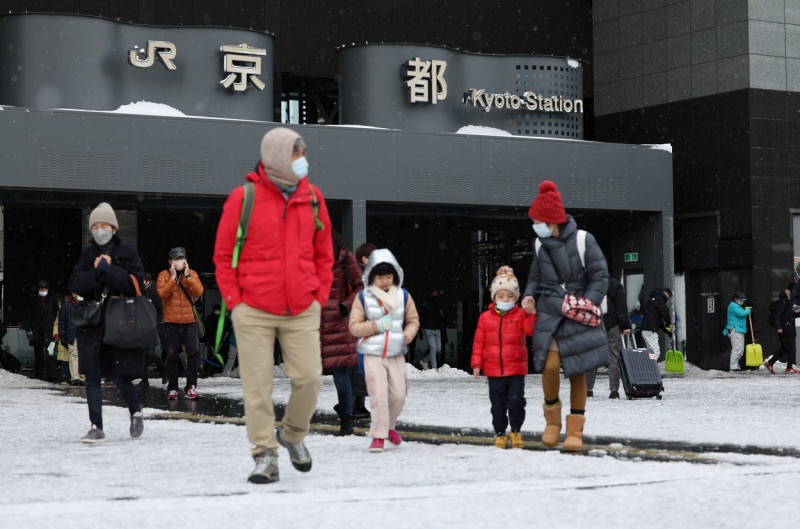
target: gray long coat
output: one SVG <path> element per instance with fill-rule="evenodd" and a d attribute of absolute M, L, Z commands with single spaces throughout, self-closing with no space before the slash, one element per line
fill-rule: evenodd
<path fill-rule="evenodd" d="M 590 299 L 599 306 L 607 291 L 608 271 L 602 251 L 591 233 L 586 235 L 585 271 L 581 263 L 576 241 L 577 225 L 573 218 L 568 215 L 568 220 L 558 237 L 540 238 L 542 246 L 534 257 L 524 295 L 534 297 L 538 314 L 533 337 L 535 371 L 542 371 L 551 340 L 554 336 L 560 350 L 561 362 L 565 376 L 574 376 L 609 363 L 609 350 L 604 326 L 590 327 L 564 317 L 561 311 L 564 295 L 556 269 L 567 284 L 567 291 Z"/>

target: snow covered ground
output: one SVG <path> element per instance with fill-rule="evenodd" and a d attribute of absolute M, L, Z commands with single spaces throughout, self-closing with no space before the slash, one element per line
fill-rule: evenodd
<path fill-rule="evenodd" d="M 502 450 L 486 446 L 406 442 L 381 454 L 367 453 L 368 439 L 357 436 L 342 438 L 313 433 L 306 440 L 314 459 L 314 469 L 305 475 L 293 470 L 284 450 L 280 451 L 281 482 L 256 486 L 245 481 L 252 467 L 243 426 L 153 419 L 163 411 L 145 408 L 145 433 L 139 441 L 129 439 L 127 409 L 110 406 L 103 408 L 107 443 L 91 446 L 78 442 L 89 426 L 85 400 L 65 395 L 55 387 L 0 371 L 0 528 L 170 527 L 215 528 L 280 527 L 459 527 L 570 527 L 787 527 L 794 522 L 794 497 L 800 471 L 799 458 L 712 452 L 703 455 L 713 463 L 665 462 L 597 456 L 569 456 L 556 451 Z M 629 439 L 782 448 L 800 451 L 800 426 L 792 419 L 799 399 L 800 376 L 768 374 L 763 370 L 737 375 L 689 368 L 684 376 L 666 378 L 664 400 L 608 400 L 608 378 L 599 377 L 587 410 L 586 436 L 601 436 L 623 444 Z M 446 367 L 437 372 L 409 370 L 410 390 L 402 421 L 409 424 L 491 429 L 486 381 Z M 534 441 L 543 428 L 540 377 L 531 375 L 527 379 L 528 416 L 522 435 Z M 201 379 L 201 398 L 242 396 L 238 379 Z M 326 376 L 317 408 L 328 412 L 336 401 L 332 379 Z M 287 378 L 276 378 L 275 402 L 286 402 L 290 387 Z M 562 397 L 568 397 L 568 383 L 562 386 Z"/>

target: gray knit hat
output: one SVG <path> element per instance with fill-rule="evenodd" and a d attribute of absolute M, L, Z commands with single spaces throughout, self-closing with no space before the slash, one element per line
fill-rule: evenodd
<path fill-rule="evenodd" d="M 106 223 L 118 230 L 119 228 L 117 218 L 110 204 L 102 202 L 92 211 L 89 217 L 89 230 L 95 223 L 102 222 Z"/>

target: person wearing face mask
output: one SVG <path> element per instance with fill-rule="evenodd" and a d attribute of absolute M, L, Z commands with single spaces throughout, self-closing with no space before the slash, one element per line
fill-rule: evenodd
<path fill-rule="evenodd" d="M 29 343 L 34 349 L 35 378 L 52 382 L 56 381 L 56 369 L 55 360 L 46 353 L 47 347 L 53 340 L 53 326 L 59 310 L 58 300 L 50 294 L 49 285 L 46 280 L 39 280 L 37 286 L 37 295 L 31 302 L 24 325 Z"/>
<path fill-rule="evenodd" d="M 184 387 L 184 394 L 187 399 L 198 399 L 197 386 L 199 367 L 199 339 L 197 323 L 193 308 L 194 300 L 203 294 L 204 288 L 197 273 L 190 269 L 186 256 L 186 250 L 182 247 L 174 247 L 169 252 L 169 269 L 161 271 L 157 278 L 157 291 L 163 302 L 163 327 L 167 349 L 166 368 L 168 383 L 168 400 L 178 400 L 178 356 L 183 345 L 186 352 L 186 383 Z"/>
<path fill-rule="evenodd" d="M 156 309 L 157 325 L 158 334 L 163 344 L 163 307 L 161 298 L 158 294 L 156 285 L 150 273 L 146 272 L 144 278 L 142 295 L 149 299 Z M 160 355 L 155 354 L 155 348 L 146 349 L 146 357 L 145 368 L 139 386 L 145 387 L 149 387 L 148 372 L 148 363 L 152 363 L 156 365 L 156 369 L 162 373 L 162 384 L 167 384 L 167 379 L 166 366 Z"/>
<path fill-rule="evenodd" d="M 506 449 L 510 438 L 512 448 L 523 448 L 520 430 L 525 418 L 525 408 L 526 402 L 524 394 L 525 377 L 528 372 L 528 357 L 526 336 L 532 336 L 537 315 L 517 307 L 516 302 L 520 295 L 519 283 L 510 266 L 502 266 L 492 282 L 490 290 L 492 302 L 487 310 L 480 315 L 473 343 L 471 362 L 474 377 L 478 380 L 481 372 L 488 378 L 489 394 L 491 404 L 492 422 L 495 432 L 495 447 Z M 506 428 L 510 425 L 510 435 L 506 436 Z"/>
<path fill-rule="evenodd" d="M 145 360 L 144 350 L 111 346 L 103 343 L 105 320 L 105 303 L 100 323 L 94 326 L 82 326 L 77 328 L 76 337 L 78 344 L 79 372 L 85 375 L 86 394 L 91 428 L 81 441 L 85 443 L 98 443 L 106 440 L 103 428 L 101 377 L 111 377 L 127 405 L 130 416 L 130 436 L 136 440 L 143 434 L 143 419 L 139 400 L 132 379 L 141 376 Z M 142 282 L 144 275 L 142 262 L 134 246 L 120 239 L 118 233 L 119 225 L 114 211 L 108 203 L 101 203 L 89 215 L 89 225 L 92 241 L 82 252 L 80 260 L 76 265 L 69 280 L 70 291 L 89 300 L 104 300 L 106 296 L 121 296 L 132 297 L 136 295 L 136 287 L 132 281 Z"/>
<path fill-rule="evenodd" d="M 271 483 L 279 480 L 278 445 L 285 447 L 294 468 L 304 473 L 311 470 L 312 458 L 304 443 L 316 405 L 322 374 L 320 339 L 321 310 L 330 296 L 334 262 L 331 223 L 325 201 L 320 190 L 309 182 L 305 142 L 299 134 L 288 128 L 276 127 L 265 134 L 261 142 L 261 158 L 255 170 L 245 177 L 248 184 L 235 188 L 226 200 L 217 230 L 214 257 L 216 279 L 226 307 L 230 310 L 237 341 L 239 368 L 243 391 L 246 427 L 255 466 L 248 479 L 252 483 Z M 291 394 L 280 426 L 276 431 L 272 396 L 275 338 L 280 344 L 286 371 L 291 380 Z M 246 240 L 242 246 L 237 246 L 237 232 L 244 202 L 245 188 L 255 193 Z"/>
<path fill-rule="evenodd" d="M 560 192 L 552 181 L 543 181 L 539 187 L 539 192 L 527 213 L 533 222 L 533 229 L 541 243 L 541 248 L 535 252 L 521 306 L 529 312 L 537 311 L 536 328 L 533 335 L 534 370 L 542 373 L 542 383 L 545 401 L 543 407 L 546 424 L 542 437 L 542 445 L 555 447 L 559 442 L 562 423 L 561 402 L 559 397 L 561 368 L 570 382 L 570 413 L 566 417 L 566 436 L 562 449 L 566 452 L 582 450 L 582 438 L 587 397 L 586 372 L 609 363 L 608 343 L 603 326 L 592 327 L 565 317 L 561 310 L 566 291 L 591 300 L 598 308 L 607 292 L 608 270 L 603 254 L 592 233 L 586 233 L 584 258 L 582 262 L 577 243 L 578 228 L 575 220 L 566 213 Z"/>

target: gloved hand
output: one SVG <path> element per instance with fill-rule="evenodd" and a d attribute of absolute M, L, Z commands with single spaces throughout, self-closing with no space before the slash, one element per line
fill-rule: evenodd
<path fill-rule="evenodd" d="M 665 328 L 667 332 L 667 333 L 671 333 L 672 331 L 672 325 L 669 325 L 665 327 Z"/>
<path fill-rule="evenodd" d="M 56 341 L 58 340 L 59 336 L 59 334 L 55 333 L 57 334 L 53 334 L 53 340 Z"/>
<path fill-rule="evenodd" d="M 747 310 L 752 310 L 752 307 L 747 306 L 749 307 L 744 307 L 746 311 Z"/>
<path fill-rule="evenodd" d="M 392 326 L 392 321 L 390 315 L 385 315 L 378 320 L 375 320 L 376 324 L 376 328 L 380 331 L 387 331 L 391 330 Z"/>

